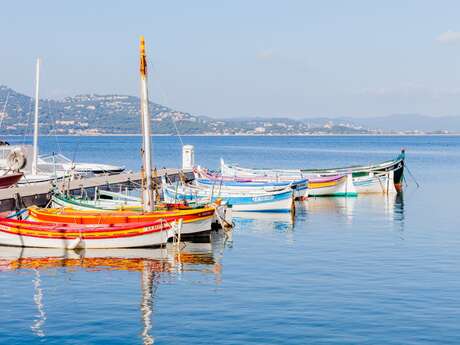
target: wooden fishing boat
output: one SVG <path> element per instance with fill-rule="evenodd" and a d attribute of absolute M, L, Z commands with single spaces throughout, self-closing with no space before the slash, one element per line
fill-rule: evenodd
<path fill-rule="evenodd" d="M 209 202 L 197 203 L 189 203 L 178 202 L 174 203 L 156 204 L 156 210 L 148 214 L 153 216 L 156 214 L 161 216 L 178 218 L 182 214 L 186 214 L 182 211 L 189 211 L 188 215 L 195 215 L 198 217 L 189 219 L 189 222 L 183 224 L 182 233 L 188 235 L 199 234 L 220 227 L 228 227 L 232 222 L 232 214 L 231 210 L 226 203 L 218 202 L 211 204 Z M 138 215 L 143 214 L 140 198 L 125 196 L 119 193 L 103 191 L 99 191 L 98 194 L 121 199 L 88 199 L 75 196 L 68 196 L 61 193 L 54 193 L 51 199 L 53 208 L 63 208 L 86 211 L 96 211 L 93 213 L 125 211 Z M 199 215 L 202 211 L 210 208 L 214 208 L 214 214 L 210 222 L 201 220 Z M 129 205 L 124 202 L 128 201 L 124 197 L 128 197 Z M 167 215 L 163 212 L 169 212 Z"/>
<path fill-rule="evenodd" d="M 75 162 L 62 154 L 48 154 L 46 155 L 40 155 L 38 158 L 38 166 L 40 170 L 45 171 L 55 171 L 65 173 L 65 174 L 74 173 L 85 175 L 90 174 L 98 175 L 103 174 L 110 174 L 108 175 L 118 174 L 124 171 L 126 167 L 99 163 L 79 162 Z"/>
<path fill-rule="evenodd" d="M 202 187 L 188 184 L 184 185 L 173 185 L 163 184 L 163 193 L 166 202 L 177 202 L 178 200 L 191 201 L 213 201 L 220 199 L 224 201 L 231 206 L 233 211 L 262 212 L 290 212 L 293 208 L 293 193 L 290 187 L 281 190 L 273 191 L 237 191 L 215 188 Z"/>
<path fill-rule="evenodd" d="M 296 175 L 290 177 L 286 176 L 275 178 L 267 176 L 259 176 L 239 178 L 227 176 L 223 176 L 219 174 L 212 173 L 200 168 L 195 170 L 195 174 L 200 177 L 207 176 L 208 181 L 215 181 L 215 188 L 220 188 L 222 184 L 224 187 L 230 185 L 265 185 L 269 186 L 272 185 L 289 185 L 292 183 L 291 187 L 296 191 L 294 195 L 298 200 L 308 196 L 356 196 L 357 192 L 353 185 L 351 175 L 314 176 L 311 176 L 307 179 L 298 180 Z M 197 180 L 199 185 L 202 178 Z"/>
<path fill-rule="evenodd" d="M 52 208 L 72 208 L 77 210 L 122 211 L 137 211 L 142 212 L 142 203 L 140 199 L 136 201 L 126 200 L 118 200 L 101 198 L 95 197 L 93 200 L 82 196 L 67 195 L 57 192 L 53 192 L 51 199 L 51 204 Z"/>
<path fill-rule="evenodd" d="M 1 176 L 0 177 L 0 189 L 2 189 L 10 187 L 13 185 L 17 184 L 19 180 L 23 177 L 23 173 L 12 173 Z"/>
<path fill-rule="evenodd" d="M 221 158 L 221 175 L 226 177 L 244 179 L 251 181 L 288 181 L 301 178 L 309 178 L 309 187 L 311 190 L 316 178 L 348 175 L 350 174 L 356 190 L 368 193 L 380 193 L 382 188 L 379 188 L 380 181 L 385 175 L 388 180 L 388 185 L 393 184 L 396 191 L 401 191 L 404 171 L 405 150 L 403 150 L 395 159 L 376 164 L 348 166 L 347 167 L 320 169 L 292 169 L 288 170 L 278 169 L 254 169 L 244 168 L 237 165 L 231 165 L 227 164 Z M 390 185 L 386 190 L 390 192 L 394 189 Z M 365 187 L 366 183 L 369 186 Z M 369 187 L 372 183 L 372 188 Z"/>
<path fill-rule="evenodd" d="M 89 225 L 96 224 L 121 224 L 145 222 L 150 222 L 162 219 L 168 222 L 183 220 L 181 234 L 186 235 L 194 235 L 205 232 L 209 232 L 212 228 L 212 223 L 215 216 L 215 209 L 212 207 L 197 209 L 184 210 L 141 212 L 131 211 L 115 211 L 93 210 L 76 210 L 72 208 L 58 208 L 42 209 L 35 207 L 30 207 L 28 211 L 28 218 L 35 221 L 48 222 Z"/>
<path fill-rule="evenodd" d="M 28 220 L 18 219 L 1 219 L 0 223 L 1 229 L 0 244 L 32 247 L 83 248 L 123 248 L 149 246 L 164 244 L 172 235 L 172 224 L 182 223 L 182 219 L 190 222 L 189 215 L 181 213 L 170 216 L 166 222 L 163 218 L 169 214 L 148 213 L 154 210 L 155 206 L 153 187 L 151 152 L 151 121 L 150 117 L 147 87 L 147 64 L 144 40 L 141 36 L 140 47 L 141 101 L 141 111 L 143 142 L 142 156 L 145 178 L 143 185 L 143 196 L 142 213 L 127 214 L 121 211 L 108 215 L 103 213 L 99 216 L 87 217 L 75 215 L 65 215 L 62 209 L 39 209 L 34 207 L 35 214 L 29 210 Z M 194 225 L 198 227 L 205 227 L 205 231 L 210 229 L 210 221 L 214 213 L 214 208 L 207 210 L 200 210 L 201 216 L 193 215 Z M 38 155 L 37 146 L 38 134 L 35 130 L 34 137 L 34 152 L 32 164 L 33 173 L 37 172 L 37 163 Z M 35 123 L 38 123 L 38 106 L 36 101 Z M 37 61 L 37 91 L 38 89 L 39 61 Z M 38 101 L 38 90 L 36 97 Z"/>
<path fill-rule="evenodd" d="M 54 191 L 51 197 L 51 204 L 52 208 L 72 208 L 76 210 L 87 210 L 110 211 L 124 211 L 143 212 L 141 198 L 124 195 L 120 193 L 98 190 L 93 198 L 88 198 L 87 196 L 67 195 L 58 191 Z M 175 211 L 188 210 L 209 207 L 210 205 L 204 203 L 200 204 L 186 204 L 179 202 L 175 203 L 156 203 L 155 207 L 156 211 L 163 210 Z"/>
<path fill-rule="evenodd" d="M 351 175 L 340 175 L 338 176 L 328 176 L 309 179 L 309 196 L 319 197 L 328 196 L 337 196 L 354 197 L 358 195 L 352 181 Z"/>
<path fill-rule="evenodd" d="M 220 190 L 239 191 L 243 193 L 248 191 L 257 192 L 264 191 L 269 192 L 282 190 L 287 188 L 291 188 L 294 194 L 294 199 L 302 199 L 308 197 L 308 179 L 302 179 L 291 181 L 273 182 L 275 181 L 240 181 L 225 179 L 220 180 L 212 178 L 199 178 L 194 181 L 196 185 Z"/>
<path fill-rule="evenodd" d="M 42 222 L 4 218 L 0 218 L 0 244 L 12 246 L 29 247 L 62 248 L 66 249 L 87 248 L 125 248 L 159 246 L 165 244 L 178 230 L 175 222 L 168 222 L 162 219 L 149 222 L 140 222 L 125 224 L 115 224 L 113 223 L 84 225 L 80 224 L 64 224 L 60 222 Z"/>
<path fill-rule="evenodd" d="M 379 194 L 377 193 L 385 194 L 389 194 L 397 192 L 395 185 L 393 181 L 394 172 L 390 171 L 389 173 L 371 173 L 368 175 L 358 176 L 353 178 L 353 184 L 358 194 Z"/>
<path fill-rule="evenodd" d="M 375 175 L 387 175 L 388 177 L 394 185 L 395 189 L 398 191 L 402 191 L 402 184 L 404 176 L 405 149 L 402 149 L 400 154 L 394 159 L 380 163 L 367 165 L 357 165 L 338 168 L 316 169 L 300 169 L 302 175 L 307 175 L 312 173 L 317 174 L 326 175 L 330 174 L 351 173 L 354 180 L 360 177 L 372 177 Z"/>

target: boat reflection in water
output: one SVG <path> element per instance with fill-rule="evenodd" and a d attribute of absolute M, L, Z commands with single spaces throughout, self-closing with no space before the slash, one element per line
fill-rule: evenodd
<path fill-rule="evenodd" d="M 33 323 L 31 329 L 33 333 L 40 337 L 44 337 L 45 335 L 43 329 L 44 324 L 46 319 L 46 315 L 42 299 L 43 299 L 43 294 L 41 286 L 41 278 L 40 271 L 34 268 L 35 276 L 33 280 L 34 286 L 34 302 L 37 308 L 37 313 Z"/>
<path fill-rule="evenodd" d="M 234 219 L 239 223 L 243 224 L 247 224 L 251 223 L 253 224 L 264 223 L 264 225 L 270 225 L 275 230 L 284 230 L 290 227 L 294 224 L 295 217 L 295 213 L 282 213 L 274 212 L 276 213 L 266 212 L 239 212 L 234 215 Z"/>
<path fill-rule="evenodd" d="M 294 213 L 264 212 L 239 212 L 233 216 L 233 220 L 237 229 L 244 232 L 249 232 L 256 234 L 264 235 L 270 233 L 282 233 L 286 235 L 285 238 L 288 243 L 294 242 L 294 233 L 295 215 Z"/>
<path fill-rule="evenodd" d="M 213 274 L 217 285 L 222 282 L 222 265 L 221 263 L 225 246 L 231 246 L 232 235 L 231 231 L 217 231 L 211 233 L 209 237 L 198 237 L 190 241 L 179 243 L 180 250 L 176 250 L 174 259 L 176 268 L 179 273 L 194 272 L 199 272 L 203 274 Z"/>
<path fill-rule="evenodd" d="M 185 274 L 190 271 L 197 271 L 207 274 L 213 274 L 217 283 L 220 283 L 222 270 L 221 259 L 225 235 L 214 233 L 207 241 L 202 239 L 200 243 L 190 243 L 170 244 L 163 248 L 129 249 L 93 249 L 76 251 L 72 250 L 37 248 L 27 248 L 0 246 L 0 273 L 8 271 L 33 271 L 33 301 L 37 310 L 31 328 L 32 332 L 38 337 L 46 337 L 44 324 L 51 321 L 51 316 L 46 314 L 46 291 L 42 287 L 42 282 L 47 278 L 42 276 L 40 272 L 56 269 L 56 273 L 68 271 L 84 270 L 88 272 L 111 271 L 123 271 L 138 272 L 141 286 L 140 307 L 140 314 L 142 322 L 142 340 L 144 344 L 153 344 L 154 340 L 152 333 L 152 319 L 154 308 L 154 300 L 158 287 L 165 278 L 171 280 L 179 274 Z"/>
<path fill-rule="evenodd" d="M 404 208 L 403 193 L 393 194 L 373 194 L 361 195 L 356 198 L 337 197 L 331 198 L 310 198 L 303 202 L 297 204 L 297 214 L 302 217 L 309 217 L 318 215 L 325 216 L 330 216 L 334 215 L 345 219 L 348 224 L 352 223 L 355 217 L 362 216 L 369 218 L 391 221 L 396 225 L 402 226 L 404 218 Z"/>
<path fill-rule="evenodd" d="M 297 204 L 297 208 L 301 213 L 302 209 L 310 214 L 330 213 L 333 212 L 339 214 L 352 216 L 353 212 L 354 206 L 358 198 L 338 197 L 310 197 L 305 201 Z"/>

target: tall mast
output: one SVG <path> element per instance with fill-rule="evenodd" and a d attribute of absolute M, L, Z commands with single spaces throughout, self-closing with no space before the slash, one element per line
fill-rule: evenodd
<path fill-rule="evenodd" d="M 152 167 L 151 144 L 151 123 L 149 111 L 149 106 L 147 68 L 147 62 L 145 50 L 145 44 L 144 37 L 141 35 L 140 42 L 140 65 L 141 87 L 141 119 L 142 123 L 143 145 L 142 151 L 143 161 L 143 166 L 145 174 L 146 182 L 144 185 L 143 196 L 143 205 L 144 211 L 154 211 L 153 183 L 152 178 Z"/>
<path fill-rule="evenodd" d="M 40 68 L 40 58 L 37 58 L 36 66 L 35 95 L 35 102 L 34 125 L 33 149 L 32 170 L 32 174 L 35 175 L 37 174 L 38 147 L 39 117 L 39 90 Z"/>

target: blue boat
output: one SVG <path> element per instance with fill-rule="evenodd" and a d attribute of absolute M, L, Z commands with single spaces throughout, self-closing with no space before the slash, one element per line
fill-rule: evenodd
<path fill-rule="evenodd" d="M 232 207 L 233 211 L 256 212 L 291 212 L 293 205 L 293 190 L 289 187 L 281 190 L 271 191 L 246 191 L 246 192 L 226 190 L 218 190 L 218 188 L 203 187 L 191 185 L 163 185 L 163 194 L 166 202 L 176 202 L 180 200 L 191 201 L 215 201 L 219 199 L 225 201 L 228 205 Z"/>

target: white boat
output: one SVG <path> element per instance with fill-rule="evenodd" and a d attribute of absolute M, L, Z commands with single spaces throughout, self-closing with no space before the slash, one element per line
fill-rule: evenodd
<path fill-rule="evenodd" d="M 61 180 L 67 177 L 69 177 L 69 175 L 67 175 L 63 172 L 56 172 L 56 174 L 47 174 L 43 173 L 31 174 L 25 174 L 22 178 L 18 183 L 18 185 L 25 185 L 43 183 L 47 183 Z"/>
<path fill-rule="evenodd" d="M 188 201 L 215 201 L 220 199 L 228 203 L 234 212 L 242 211 L 251 212 L 291 212 L 294 206 L 292 189 L 288 187 L 282 190 L 266 192 L 260 191 L 237 191 L 209 188 L 191 185 L 171 185 L 163 184 L 163 192 L 165 201 L 173 203 L 181 200 Z"/>
<path fill-rule="evenodd" d="M 65 156 L 61 154 L 48 154 L 46 155 L 40 155 L 38 158 L 38 166 L 41 170 L 46 171 L 53 171 L 69 173 L 86 174 L 94 174 L 98 175 L 103 174 L 117 174 L 123 172 L 125 169 L 125 167 L 106 164 L 97 163 L 75 162 Z"/>
<path fill-rule="evenodd" d="M 105 164 L 74 162 L 68 158 L 61 154 L 44 155 L 39 156 L 38 140 L 39 138 L 39 97 L 40 75 L 40 59 L 37 59 L 36 68 L 35 103 L 33 145 L 10 145 L 2 142 L 0 146 L 0 170 L 21 170 L 24 174 L 23 178 L 19 181 L 19 184 L 32 184 L 52 181 L 61 179 L 68 176 L 86 174 L 113 174 L 122 172 L 125 168 L 117 166 Z"/>
<path fill-rule="evenodd" d="M 246 192 L 271 192 L 283 190 L 287 188 L 291 188 L 294 194 L 294 199 L 302 199 L 308 197 L 308 179 L 301 179 L 290 181 L 274 182 L 276 181 L 247 181 L 223 179 L 213 178 L 208 175 L 207 178 L 197 178 L 193 181 L 196 185 L 220 191 L 225 191 L 245 193 Z"/>
<path fill-rule="evenodd" d="M 340 196 L 353 197 L 357 196 L 357 192 L 354 186 L 351 174 L 349 175 L 329 176 L 323 177 L 311 178 L 309 184 L 309 196 L 313 197 L 336 196 Z"/>
<path fill-rule="evenodd" d="M 125 224 L 120 225 L 116 224 L 108 224 L 88 225 L 53 223 L 19 220 L 0 218 L 0 242 L 2 245 L 26 247 L 55 248 L 71 249 L 88 248 L 129 248 L 158 246 L 166 244 L 168 240 L 180 231 L 175 223 L 169 223 L 162 220 L 153 222 Z"/>
<path fill-rule="evenodd" d="M 18 181 L 18 185 L 22 185 L 40 183 L 61 180 L 70 175 L 60 171 L 43 171 L 39 169 L 32 171 L 32 155 L 33 147 L 30 145 L 0 145 L 0 171 L 19 171 L 23 172 L 23 177 Z"/>
<path fill-rule="evenodd" d="M 40 71 L 40 59 L 37 59 L 36 64 L 35 104 L 34 117 L 34 127 L 33 144 L 31 148 L 30 145 L 1 145 L 0 150 L 0 169 L 7 170 L 21 171 L 24 173 L 23 177 L 18 183 L 19 185 L 24 184 L 30 184 L 46 182 L 61 179 L 67 175 L 63 172 L 49 171 L 41 171 L 38 167 L 38 147 L 39 125 L 39 93 Z"/>
<path fill-rule="evenodd" d="M 300 169 L 260 169 L 244 168 L 237 165 L 232 165 L 226 164 L 222 157 L 220 163 L 220 171 L 223 176 L 238 177 L 243 178 L 264 177 L 268 177 L 276 181 L 284 181 L 292 179 L 301 179 L 306 177 L 302 174 Z"/>
<path fill-rule="evenodd" d="M 231 165 L 227 164 L 221 158 L 221 175 L 225 177 L 227 176 L 235 178 L 247 178 L 255 180 L 265 180 L 270 179 L 276 181 L 292 180 L 302 178 L 308 178 L 310 183 L 317 177 L 335 176 L 352 175 L 353 183 L 357 182 L 357 189 L 360 189 L 362 193 L 381 193 L 381 188 L 377 185 L 381 182 L 378 180 L 384 176 L 388 181 L 388 186 L 385 193 L 389 193 L 395 190 L 398 192 L 402 190 L 402 184 L 404 173 L 405 150 L 403 148 L 400 153 L 396 158 L 381 163 L 366 165 L 357 165 L 337 168 L 319 169 L 256 169 L 244 168 L 237 165 Z M 380 177 L 375 179 L 376 176 Z"/>
<path fill-rule="evenodd" d="M 214 188 L 218 190 L 221 188 L 225 190 L 233 188 L 245 189 L 244 186 L 256 189 L 272 190 L 280 187 L 290 185 L 294 192 L 294 196 L 297 200 L 301 200 L 309 196 L 357 196 L 357 192 L 353 184 L 352 174 L 322 176 L 318 175 L 312 175 L 303 179 L 299 179 L 299 176 L 263 176 L 248 176 L 240 177 L 224 176 L 220 174 L 210 173 L 206 170 L 201 168 L 194 168 L 195 175 L 199 177 L 204 177 L 214 182 Z M 202 184 L 199 178 L 196 183 Z M 207 182 L 208 186 L 211 183 Z M 237 187 L 232 187 L 234 185 Z"/>
<path fill-rule="evenodd" d="M 53 208 L 70 209 L 84 211 L 96 211 L 105 212 L 126 210 L 141 211 L 142 204 L 140 198 L 124 196 L 122 194 L 99 190 L 100 195 L 117 197 L 120 199 L 103 199 L 97 198 L 92 200 L 75 197 L 69 197 L 59 193 L 53 193 L 51 200 Z M 232 222 L 232 210 L 224 203 L 217 205 L 211 205 L 216 209 L 212 217 L 205 217 L 184 221 L 181 231 L 185 235 L 192 235 L 210 231 L 210 230 L 220 226 L 224 228 L 231 226 Z M 123 200 L 122 197 L 130 198 Z M 200 208 L 195 211 L 199 212 Z"/>
<path fill-rule="evenodd" d="M 375 194 L 380 193 L 387 194 L 396 193 L 397 191 L 394 184 L 393 171 L 389 171 L 391 172 L 380 174 L 376 174 L 372 173 L 367 176 L 359 176 L 353 178 L 353 184 L 358 194 Z"/>
<path fill-rule="evenodd" d="M 72 196 L 66 196 L 61 193 L 54 192 L 51 198 L 51 206 L 54 208 L 71 208 L 75 210 L 93 210 L 108 211 L 125 210 L 137 208 L 141 211 L 142 203 L 140 198 L 135 198 L 138 200 L 127 200 L 115 199 L 101 198 L 97 195 L 92 199 L 82 197 Z M 102 193 L 102 191 L 98 191 L 98 194 Z M 112 194 L 118 194 L 117 192 Z"/>

